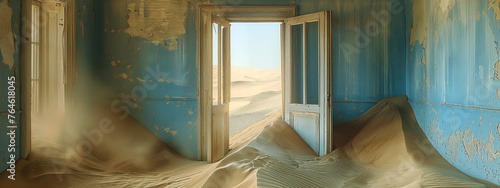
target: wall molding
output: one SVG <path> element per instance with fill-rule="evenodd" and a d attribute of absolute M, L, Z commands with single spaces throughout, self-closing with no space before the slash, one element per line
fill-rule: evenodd
<path fill-rule="evenodd" d="M 455 107 L 472 110 L 481 110 L 493 112 L 500 113 L 500 109 L 490 108 L 483 107 L 479 107 L 463 105 L 454 104 L 444 103 L 436 103 L 424 101 L 407 100 L 410 102 L 423 104 L 434 105 L 449 107 Z"/>

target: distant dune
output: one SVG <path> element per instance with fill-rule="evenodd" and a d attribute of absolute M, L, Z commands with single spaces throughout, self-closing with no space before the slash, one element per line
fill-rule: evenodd
<path fill-rule="evenodd" d="M 260 69 L 237 67 L 232 67 L 231 82 L 230 122 L 230 134 L 231 136 L 243 130 L 253 124 L 267 117 L 269 113 L 279 109 L 282 107 L 281 82 L 281 69 Z M 217 89 L 217 84 L 214 80 L 214 89 Z M 214 66 L 214 76 L 216 72 L 217 66 Z"/>

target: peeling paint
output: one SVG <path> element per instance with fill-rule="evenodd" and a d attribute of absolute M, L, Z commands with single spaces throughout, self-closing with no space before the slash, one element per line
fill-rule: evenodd
<path fill-rule="evenodd" d="M 428 78 L 425 78 L 426 86 L 426 88 L 429 88 L 430 87 L 430 83 Z"/>
<path fill-rule="evenodd" d="M 157 80 L 160 82 L 165 82 L 169 83 L 171 81 L 166 79 L 160 78 Z"/>
<path fill-rule="evenodd" d="M 494 66 L 495 76 L 496 78 L 500 80 L 500 61 L 497 61 Z"/>
<path fill-rule="evenodd" d="M 116 67 L 117 65 L 116 61 L 111 61 L 111 63 L 110 63 L 112 67 Z"/>
<path fill-rule="evenodd" d="M 496 15 L 496 20 L 500 20 L 500 0 L 489 0 L 489 5 L 490 5 L 488 9 L 493 9 L 493 10 Z"/>
<path fill-rule="evenodd" d="M 188 110 L 188 114 L 191 115 L 193 115 L 194 114 L 192 110 Z"/>
<path fill-rule="evenodd" d="M 130 69 L 131 67 L 131 65 L 127 65 L 126 67 L 130 74 L 134 73 L 135 72 Z"/>
<path fill-rule="evenodd" d="M 450 0 L 441 0 L 439 4 L 439 8 L 440 7 L 442 12 L 446 12 L 450 10 Z M 454 1 L 451 1 L 451 3 L 454 3 Z"/>
<path fill-rule="evenodd" d="M 177 136 L 175 135 L 179 132 L 177 131 L 171 131 L 170 128 L 164 128 L 164 130 L 166 133 L 170 133 L 174 136 Z"/>
<path fill-rule="evenodd" d="M 138 77 L 135 78 L 140 82 L 144 82 L 147 81 Z"/>
<path fill-rule="evenodd" d="M 498 42 L 496 41 L 494 41 L 496 53 L 498 57 L 499 56 L 500 57 L 499 51 L 498 48 Z M 493 33 L 493 29 L 491 28 L 491 24 L 489 24 L 490 25 L 490 29 L 492 30 Z M 493 34 L 494 36 L 494 33 Z"/>
<path fill-rule="evenodd" d="M 145 0 L 140 0 L 140 3 L 131 3 L 127 6 L 129 11 L 128 16 L 129 16 L 128 21 L 129 27 L 124 30 L 131 36 L 135 36 L 147 39 L 154 44 L 163 46 L 169 50 L 173 50 L 177 48 L 177 38 L 185 33 L 185 25 L 186 13 L 188 5 L 188 2 L 184 0 L 149 0 L 146 6 Z M 148 15 L 145 14 L 147 11 Z"/>
<path fill-rule="evenodd" d="M 127 79 L 128 77 L 129 76 L 125 73 L 122 73 L 117 76 L 124 78 L 122 79 Z"/>
<path fill-rule="evenodd" d="M 427 15 L 426 5 L 426 1 L 414 1 L 413 10 L 413 23 L 412 27 L 410 31 L 410 43 L 412 46 L 411 50 L 413 50 L 413 46 L 415 46 L 415 42 L 419 40 L 419 44 L 423 45 L 423 49 L 426 46 L 427 34 L 428 23 L 426 19 Z"/>
<path fill-rule="evenodd" d="M 449 156 L 452 156 L 452 159 L 455 160 L 458 156 L 459 153 L 458 146 L 459 141 L 462 136 L 462 132 L 458 131 L 455 131 L 457 132 L 451 134 L 448 138 L 448 146 L 447 148 L 450 153 Z"/>
<path fill-rule="evenodd" d="M 9 1 L 5 0 L 0 3 L 0 26 L 1 24 L 0 31 L 0 49 L 3 59 L 3 64 L 7 65 L 9 66 L 9 70 L 12 70 L 15 61 L 14 58 L 14 54 L 16 50 L 15 41 L 15 36 L 12 29 L 11 23 L 13 12 L 12 8 L 8 6 Z"/>
<path fill-rule="evenodd" d="M 175 135 L 179 132 L 177 131 L 170 131 L 170 132 L 173 136 L 177 136 Z"/>
<path fill-rule="evenodd" d="M 140 50 L 143 46 L 143 44 L 142 44 L 138 47 L 137 52 L 140 51 Z"/>
<path fill-rule="evenodd" d="M 488 142 L 483 142 L 475 136 L 473 131 L 469 128 L 463 132 L 457 131 L 449 136 L 448 141 L 448 151 L 453 154 L 455 159 L 457 157 L 459 152 L 458 149 L 458 143 L 462 144 L 466 153 L 468 157 L 471 162 L 474 155 L 479 155 L 483 161 L 486 156 L 487 162 L 491 162 L 500 156 L 500 151 L 495 151 L 494 138 L 493 134 L 491 130 L 488 138 Z M 481 148 L 484 153 L 480 152 Z"/>
<path fill-rule="evenodd" d="M 500 123 L 498 123 L 497 127 L 497 131 L 498 135 L 499 135 L 498 140 L 500 140 Z"/>
<path fill-rule="evenodd" d="M 158 135 L 159 126 L 158 125 L 154 125 L 154 127 L 156 130 L 155 135 Z"/>

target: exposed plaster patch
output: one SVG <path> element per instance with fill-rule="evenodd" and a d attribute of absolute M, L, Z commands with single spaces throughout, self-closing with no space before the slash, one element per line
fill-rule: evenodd
<path fill-rule="evenodd" d="M 489 3 L 490 5 L 488 9 L 491 9 L 491 7 L 496 15 L 496 20 L 500 20 L 500 0 L 489 0 Z"/>
<path fill-rule="evenodd" d="M 170 131 L 170 132 L 173 136 L 177 136 L 175 135 L 179 132 L 177 131 Z"/>
<path fill-rule="evenodd" d="M 131 74 L 135 72 L 130 69 L 131 67 L 131 65 L 127 65 L 126 67 L 130 74 L 131 72 Z M 119 63 L 119 62 L 118 61 L 118 63 Z"/>
<path fill-rule="evenodd" d="M 500 79 L 500 61 L 497 61 L 494 66 L 495 76 L 497 79 Z"/>
<path fill-rule="evenodd" d="M 138 77 L 135 78 L 140 82 L 144 82 L 147 81 Z"/>
<path fill-rule="evenodd" d="M 185 22 L 188 3 L 186 0 L 150 0 L 146 5 L 144 0 L 140 0 L 139 4 L 133 3 L 128 4 L 129 16 L 128 21 L 129 27 L 125 29 L 125 32 L 132 36 L 142 37 L 157 45 L 161 45 L 169 50 L 177 49 L 177 40 L 179 36 L 185 33 Z M 149 13 L 146 16 L 145 12 Z"/>
<path fill-rule="evenodd" d="M 488 162 L 492 162 L 496 158 L 500 157 L 500 151 L 495 151 L 494 141 L 494 137 L 491 131 L 488 138 L 488 142 L 483 142 L 475 136 L 471 129 L 468 129 L 463 132 L 457 131 L 449 136 L 448 141 L 448 151 L 454 155 L 454 160 L 458 155 L 458 142 L 464 147 L 465 152 L 468 156 L 470 161 L 474 155 L 479 155 L 482 161 L 486 155 Z"/>
<path fill-rule="evenodd" d="M 439 2 L 439 6 L 441 10 L 441 12 L 447 16 L 452 7 L 455 5 L 455 0 L 442 0 Z"/>
<path fill-rule="evenodd" d="M 498 42 L 496 41 L 494 41 L 495 47 L 495 49 L 498 57 L 499 56 L 500 58 L 499 53 L 498 46 Z M 491 25 L 490 23 L 490 27 L 493 32 L 493 30 L 491 27 Z"/>
<path fill-rule="evenodd" d="M 498 123 L 497 127 L 497 131 L 499 138 L 498 136 L 498 140 L 500 140 L 500 123 Z"/>
<path fill-rule="evenodd" d="M 188 114 L 191 115 L 193 115 L 194 114 L 192 110 L 188 110 Z"/>
<path fill-rule="evenodd" d="M 122 79 L 127 79 L 128 77 L 129 76 L 125 73 L 122 73 L 117 76 L 124 78 Z"/>
<path fill-rule="evenodd" d="M 432 135 L 436 138 L 437 143 L 440 144 L 444 143 L 445 140 L 443 139 L 441 130 L 438 123 L 437 125 L 436 123 L 436 126 L 430 126 L 428 127 L 429 131 L 431 134 Z"/>
<path fill-rule="evenodd" d="M 165 82 L 169 83 L 171 81 L 166 79 L 161 78 L 157 80 L 160 82 Z"/>
<path fill-rule="evenodd" d="M 12 8 L 8 5 L 9 0 L 5 0 L 0 3 L 0 23 L 1 27 L 0 28 L 0 49 L 3 59 L 3 64 L 7 65 L 9 66 L 9 70 L 12 70 L 15 61 L 14 58 L 14 54 L 16 50 L 15 41 L 15 37 L 14 33 L 12 29 L 11 23 L 13 12 Z"/>
<path fill-rule="evenodd" d="M 419 44 L 422 44 L 424 49 L 426 45 L 427 35 L 427 29 L 428 27 L 427 18 L 426 1 L 414 1 L 413 8 L 413 22 L 412 27 L 410 31 L 410 43 L 412 46 L 411 50 L 413 50 L 413 46 L 415 46 L 415 42 L 419 40 Z"/>
<path fill-rule="evenodd" d="M 138 47 L 137 52 L 140 51 L 140 50 L 143 46 L 143 44 L 142 44 Z"/>
<path fill-rule="evenodd" d="M 116 67 L 117 65 L 116 61 L 111 61 L 110 63 L 112 67 Z"/>
<path fill-rule="evenodd" d="M 425 56 L 422 56 L 420 64 L 422 65 L 426 65 L 425 58 Z"/>
<path fill-rule="evenodd" d="M 458 131 L 455 131 L 457 132 L 451 134 L 448 138 L 447 150 L 451 153 L 448 155 L 453 157 L 452 160 L 456 160 L 456 159 L 458 156 L 459 151 L 458 149 L 458 145 L 459 141 L 462 137 L 462 132 Z"/>
<path fill-rule="evenodd" d="M 135 109 L 136 108 L 138 108 L 142 109 L 142 106 L 137 104 L 134 104 Z"/>
<path fill-rule="evenodd" d="M 154 125 L 154 127 L 156 130 L 155 135 L 159 135 L 158 134 L 159 127 L 156 125 Z"/>
<path fill-rule="evenodd" d="M 428 89 L 430 86 L 429 79 L 427 78 L 425 78 L 426 86 Z"/>
<path fill-rule="evenodd" d="M 175 135 L 179 132 L 177 131 L 171 131 L 170 128 L 164 128 L 164 131 L 168 133 L 170 133 L 174 136 L 177 136 Z"/>

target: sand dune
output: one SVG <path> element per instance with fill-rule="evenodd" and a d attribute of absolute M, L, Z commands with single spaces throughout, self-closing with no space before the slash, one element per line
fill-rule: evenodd
<path fill-rule="evenodd" d="M 411 107 L 407 102 L 405 97 L 396 97 L 383 100 L 366 113 L 352 121 L 335 127 L 335 146 L 338 148 L 331 153 L 321 157 L 316 157 L 314 152 L 308 146 L 285 122 L 279 120 L 263 130 L 258 137 L 246 146 L 232 153 L 211 168 L 187 182 L 186 187 L 486 187 L 494 185 L 476 180 L 464 174 L 449 164 L 431 145 L 417 123 Z"/>
<path fill-rule="evenodd" d="M 230 118 L 230 136 L 234 135 L 259 121 L 268 117 L 269 113 L 282 108 L 281 81 L 281 69 L 260 69 L 237 67 L 231 67 L 231 87 Z"/>
<path fill-rule="evenodd" d="M 280 110 L 273 112 L 265 119 L 231 137 L 232 151 L 219 162 L 211 164 L 185 159 L 170 149 L 143 126 L 130 116 L 122 122 L 116 114 L 111 120 L 116 123 L 117 131 L 107 136 L 103 143 L 97 146 L 87 155 L 75 155 L 71 150 L 74 143 L 67 140 L 54 143 L 43 142 L 39 140 L 34 143 L 33 154 L 28 161 L 20 160 L 17 164 L 17 171 L 16 181 L 7 180 L 6 172 L 0 173 L 0 187 L 486 187 L 494 185 L 471 178 L 450 165 L 431 145 L 417 123 L 412 110 L 405 97 L 396 97 L 383 100 L 361 116 L 347 123 L 335 126 L 335 150 L 325 156 L 317 157 L 311 148 L 284 122 L 280 120 Z M 111 112 L 103 108 L 94 111 L 93 117 L 97 120 L 101 117 L 113 117 Z"/>

